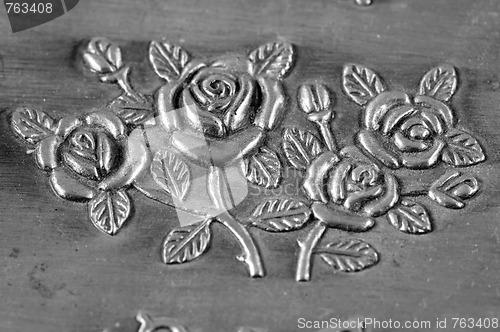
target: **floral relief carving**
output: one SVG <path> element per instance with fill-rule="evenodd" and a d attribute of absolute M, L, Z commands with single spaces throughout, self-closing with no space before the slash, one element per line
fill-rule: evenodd
<path fill-rule="evenodd" d="M 110 235 L 115 235 L 130 217 L 132 203 L 126 191 L 135 188 L 148 197 L 175 208 L 190 216 L 180 221 L 181 225 L 166 235 L 161 257 L 166 264 L 189 262 L 208 250 L 211 239 L 210 224 L 217 222 L 224 226 L 240 244 L 243 253 L 237 257 L 245 263 L 251 276 L 258 277 L 265 274 L 259 251 L 245 224 L 250 222 L 237 219 L 231 211 L 245 197 L 246 191 L 239 196 L 234 186 L 249 183 L 269 188 L 277 187 L 281 180 L 281 163 L 276 152 L 265 146 L 268 133 L 276 129 L 285 115 L 287 101 L 282 81 L 291 71 L 294 59 L 294 50 L 291 44 L 281 41 L 265 44 L 246 54 L 230 54 L 210 59 L 192 56 L 180 46 L 164 41 L 154 41 L 149 44 L 148 57 L 153 71 L 164 82 L 155 91 L 146 93 L 134 89 L 129 80 L 133 64 L 124 62 L 119 45 L 105 38 L 98 37 L 91 39 L 81 53 L 84 67 L 105 83 L 118 85 L 123 93 L 101 110 L 89 112 L 80 117 L 68 116 L 56 121 L 41 110 L 21 107 L 12 114 L 12 130 L 33 149 L 37 165 L 42 169 L 51 173 L 50 180 L 54 192 L 61 198 L 81 202 L 88 202 L 89 217 L 96 227 Z M 286 210 L 292 205 L 280 206 L 280 211 Z"/>
<path fill-rule="evenodd" d="M 162 82 L 152 91 L 140 91 L 128 80 L 135 64 L 124 62 L 119 45 L 99 36 L 91 40 L 80 53 L 85 68 L 103 83 L 118 85 L 121 94 L 99 109 L 55 119 L 38 109 L 23 106 L 12 113 L 11 122 L 12 131 L 28 145 L 38 167 L 49 174 L 49 180 L 54 193 L 61 198 L 87 204 L 88 217 L 97 228 L 108 235 L 116 235 L 131 217 L 132 203 L 127 191 L 136 190 L 153 200 L 174 208 L 178 213 L 178 222 L 164 237 L 160 258 L 167 264 L 182 264 L 197 259 L 208 251 L 212 240 L 211 224 L 218 223 L 230 233 L 241 247 L 240 261 L 244 263 L 251 277 L 265 276 L 264 261 L 254 240 L 255 235 L 262 231 L 277 233 L 304 230 L 298 237 L 296 281 L 310 281 L 314 256 L 334 271 L 350 273 L 361 271 L 376 264 L 383 256 L 373 245 L 358 237 L 351 237 L 326 240 L 325 233 L 332 228 L 349 233 L 370 231 L 382 218 L 400 231 L 411 234 L 424 234 L 432 231 L 434 222 L 428 204 L 429 200 L 446 208 L 459 209 L 465 207 L 469 199 L 480 192 L 480 181 L 466 169 L 485 160 L 483 149 L 473 134 L 457 125 L 457 117 L 450 104 L 459 84 L 456 69 L 449 65 L 437 66 L 424 75 L 415 94 L 392 90 L 376 72 L 361 65 L 349 64 L 344 67 L 342 85 L 345 95 L 359 107 L 360 126 L 356 130 L 352 145 L 340 147 L 332 127 L 336 115 L 334 93 L 324 83 L 300 84 L 295 96 L 301 113 L 317 130 L 308 130 L 298 126 L 282 128 L 281 152 L 268 145 L 270 133 L 279 134 L 280 125 L 291 105 L 284 84 L 296 60 L 293 45 L 284 41 L 269 42 L 245 54 L 228 54 L 213 58 L 196 57 L 182 47 L 165 41 L 152 41 L 146 53 L 153 72 Z M 303 173 L 299 197 L 260 197 L 246 217 L 238 213 L 238 205 L 247 195 L 248 185 L 271 189 L 280 187 L 286 166 Z M 437 174 L 433 181 L 414 189 L 401 175 L 400 170 Z"/>
<path fill-rule="evenodd" d="M 454 67 L 443 65 L 432 69 L 421 79 L 418 95 L 389 90 L 377 73 L 360 65 L 349 64 L 344 67 L 342 85 L 347 96 L 358 105 L 363 106 L 360 129 L 355 134 L 354 145 L 338 149 L 331 128 L 331 122 L 334 116 L 327 90 L 322 84 L 304 85 L 298 88 L 298 104 L 307 115 L 307 119 L 316 124 L 322 139 L 313 138 L 314 133 L 295 128 L 288 128 L 284 131 L 283 153 L 291 166 L 305 171 L 305 179 L 302 185 L 305 194 L 311 202 L 313 226 L 307 236 L 299 240 L 299 253 L 296 277 L 297 281 L 308 281 L 311 276 L 311 259 L 316 254 L 337 271 L 356 272 L 378 263 L 378 254 L 372 246 L 358 239 L 349 239 L 346 243 L 321 245 L 320 241 L 329 227 L 352 232 L 366 232 L 377 224 L 375 217 L 385 216 L 391 225 L 403 232 L 411 234 L 424 234 L 433 230 L 432 221 L 427 207 L 417 198 L 426 195 L 441 206 L 458 209 L 466 206 L 465 201 L 474 196 L 480 189 L 480 181 L 475 177 L 450 170 L 422 189 L 404 188 L 405 181 L 394 170 L 403 169 L 435 172 L 431 168 L 442 162 L 454 167 L 466 167 L 482 162 L 486 158 L 481 146 L 471 134 L 456 126 L 456 119 L 448 103 L 459 85 Z M 295 140 L 288 134 L 292 131 L 301 131 L 300 136 L 310 139 Z M 363 252 L 353 253 L 351 249 L 356 246 L 370 249 Z M 325 251 L 332 254 L 334 258 L 325 258 Z M 290 143 L 298 146 L 292 151 L 289 147 Z"/>

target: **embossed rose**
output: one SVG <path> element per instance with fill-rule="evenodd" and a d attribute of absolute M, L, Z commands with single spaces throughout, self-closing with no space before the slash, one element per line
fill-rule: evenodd
<path fill-rule="evenodd" d="M 348 210 L 367 216 L 378 216 L 384 214 L 399 201 L 398 182 L 392 174 L 385 173 L 354 147 L 343 148 L 339 156 L 336 152 L 328 151 L 323 153 L 313 160 L 307 171 L 306 178 L 303 184 L 303 188 L 310 199 L 327 204 L 339 205 Z"/>
<path fill-rule="evenodd" d="M 51 172 L 50 179 L 51 186 L 57 195 L 68 200 L 83 201 L 91 199 L 97 195 L 99 189 L 108 190 L 120 188 L 130 183 L 137 174 L 145 167 L 147 158 L 147 151 L 140 131 L 134 131 L 128 136 L 127 128 L 117 116 L 107 111 L 102 111 L 89 114 L 81 118 L 70 116 L 61 119 L 55 129 L 54 134 L 46 137 L 36 146 L 35 153 L 36 162 L 40 168 Z"/>
<path fill-rule="evenodd" d="M 188 63 L 179 79 L 167 84 L 160 89 L 157 96 L 160 123 L 168 132 L 172 132 L 172 145 L 196 163 L 207 165 L 212 164 L 220 166 L 232 163 L 236 159 L 245 157 L 261 145 L 268 131 L 274 129 L 279 122 L 285 109 L 285 96 L 281 82 L 273 77 L 257 74 L 251 70 L 251 63 L 247 57 L 235 55 L 204 62 L 194 60 Z"/>
<path fill-rule="evenodd" d="M 446 145 L 444 135 L 454 124 L 454 117 L 450 108 L 444 103 L 431 97 L 423 95 L 417 95 L 413 97 L 405 93 L 394 91 L 390 91 L 381 93 L 368 103 L 364 112 L 362 122 L 362 128 L 358 135 L 359 142 L 367 153 L 391 168 L 398 168 L 402 166 L 409 168 L 426 168 L 434 166 L 440 159 L 443 149 Z"/>

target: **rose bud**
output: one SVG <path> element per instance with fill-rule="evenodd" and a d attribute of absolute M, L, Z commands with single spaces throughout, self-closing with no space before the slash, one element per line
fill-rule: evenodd
<path fill-rule="evenodd" d="M 115 72 L 122 67 L 121 51 L 118 45 L 102 37 L 96 37 L 89 42 L 83 54 L 83 60 L 86 66 L 92 71 L 99 74 L 106 74 Z"/>
<path fill-rule="evenodd" d="M 308 114 L 319 112 L 329 109 L 331 104 L 330 97 L 328 90 L 325 85 L 321 84 L 304 84 L 299 87 L 297 95 L 298 104 L 302 111 Z"/>

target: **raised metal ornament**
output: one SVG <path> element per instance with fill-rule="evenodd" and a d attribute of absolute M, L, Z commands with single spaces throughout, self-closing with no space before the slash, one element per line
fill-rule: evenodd
<path fill-rule="evenodd" d="M 343 238 L 323 244 L 321 238 L 330 227 L 347 232 L 366 232 L 374 227 L 378 217 L 382 217 L 399 230 L 411 234 L 425 234 L 432 230 L 431 216 L 422 197 L 447 208 L 461 209 L 480 189 L 480 181 L 465 169 L 486 160 L 483 149 L 472 133 L 457 126 L 457 118 L 449 103 L 458 86 L 457 70 L 448 64 L 435 67 L 423 76 L 415 94 L 391 90 L 374 71 L 361 65 L 349 64 L 344 67 L 342 86 L 346 95 L 360 107 L 360 126 L 352 146 L 339 147 L 331 128 L 335 117 L 333 93 L 322 83 L 302 84 L 295 93 L 288 96 L 282 82 L 291 71 L 296 60 L 293 46 L 285 41 L 267 43 L 246 54 L 232 54 L 210 59 L 193 57 L 182 48 L 164 41 L 150 43 L 148 53 L 150 65 L 163 83 L 150 93 L 138 92 L 129 81 L 132 63 L 123 63 L 120 46 L 104 38 L 93 38 L 80 54 L 85 67 L 106 83 L 116 83 L 124 93 L 101 108 L 76 117 L 72 115 L 55 120 L 39 109 L 21 107 L 12 114 L 12 130 L 27 144 L 39 168 L 49 173 L 49 180 L 54 193 L 62 198 L 87 204 L 89 218 L 98 229 L 109 235 L 115 235 L 131 216 L 132 206 L 127 190 L 134 188 L 150 198 L 177 209 L 179 224 L 168 233 L 163 243 L 162 258 L 166 264 L 189 262 L 207 251 L 211 240 L 211 225 L 214 221 L 226 228 L 240 244 L 242 252 L 238 257 L 246 266 L 251 277 L 265 276 L 262 257 L 249 229 L 254 228 L 269 232 L 289 232 L 304 228 L 306 234 L 299 236 L 296 281 L 310 281 L 312 260 L 315 255 L 335 271 L 358 272 L 377 263 L 381 256 L 372 245 L 359 238 Z M 238 204 L 248 196 L 248 185 L 272 189 L 280 186 L 286 166 L 305 174 L 300 197 L 277 196 L 267 199 L 263 196 L 247 217 L 238 217 Z M 269 135 L 279 134 L 282 120 L 291 106 L 290 96 L 295 96 L 303 115 L 317 128 L 316 133 L 301 127 L 282 128 L 282 150 L 277 152 L 267 144 Z M 433 181 L 415 183 L 415 179 L 428 178 Z"/>

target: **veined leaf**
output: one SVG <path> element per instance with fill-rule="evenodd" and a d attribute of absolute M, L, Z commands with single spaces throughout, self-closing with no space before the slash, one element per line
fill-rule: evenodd
<path fill-rule="evenodd" d="M 454 128 L 446 133 L 446 142 L 447 144 L 443 150 L 442 158 L 444 162 L 448 163 L 448 164 L 461 167 L 473 165 L 481 162 L 485 160 L 485 155 L 482 148 L 477 140 L 472 135 L 457 128 Z"/>
<path fill-rule="evenodd" d="M 25 108 L 15 110 L 12 116 L 11 125 L 12 129 L 17 135 L 31 144 L 36 144 L 42 140 L 42 139 L 54 134 L 55 128 L 55 121 L 44 112 L 37 110 Z"/>
<path fill-rule="evenodd" d="M 258 153 L 245 160 L 243 165 L 245 175 L 251 183 L 268 188 L 276 188 L 281 178 L 281 163 L 275 152 L 266 147 L 262 147 Z"/>
<path fill-rule="evenodd" d="M 252 213 L 251 224 L 256 227 L 269 232 L 284 232 L 296 230 L 302 228 L 309 219 L 311 214 L 310 208 L 303 203 L 292 199 L 284 198 L 285 199 L 280 198 L 264 202 L 257 206 Z"/>
<path fill-rule="evenodd" d="M 432 229 L 430 218 L 424 206 L 416 202 L 407 199 L 403 199 L 400 204 L 388 211 L 388 219 L 394 227 L 403 232 L 413 234 L 422 234 L 430 232 Z"/>
<path fill-rule="evenodd" d="M 210 223 L 211 219 L 207 219 L 199 223 L 177 228 L 170 232 L 164 241 L 163 245 L 162 258 L 165 264 L 183 263 L 191 261 L 198 257 L 206 251 L 209 245 L 211 236 L 210 227 Z"/>
<path fill-rule="evenodd" d="M 291 68 L 294 56 L 293 47 L 291 44 L 284 42 L 272 42 L 261 46 L 249 54 L 249 58 L 252 64 L 252 71 L 254 75 L 266 75 L 279 80 L 286 76 Z"/>
<path fill-rule="evenodd" d="M 321 154 L 323 150 L 321 143 L 311 132 L 302 130 L 297 128 L 285 128 L 283 136 L 283 151 L 288 161 L 294 168 L 305 171 L 315 157 Z"/>
<path fill-rule="evenodd" d="M 455 70 L 452 66 L 448 65 L 442 65 L 432 69 L 423 76 L 421 80 L 420 85 L 419 93 L 422 95 L 426 95 L 442 101 L 447 101 L 451 98 L 455 91 L 457 87 L 457 75 Z"/>
<path fill-rule="evenodd" d="M 344 66 L 343 75 L 343 87 L 347 95 L 355 102 L 359 105 L 362 106 L 386 89 L 380 77 L 372 70 L 364 66 L 356 64 L 349 64 Z"/>
<path fill-rule="evenodd" d="M 124 189 L 122 189 L 116 192 L 103 191 L 89 202 L 89 216 L 94 225 L 100 230 L 109 235 L 115 235 L 117 231 L 121 228 L 130 215 L 131 207 L 130 199 Z"/>
<path fill-rule="evenodd" d="M 145 96 L 141 95 L 142 99 L 137 100 L 125 93 L 120 96 L 111 102 L 110 106 L 115 114 L 121 118 L 126 124 L 136 126 L 142 124 L 153 117 L 154 117 L 155 113 L 153 102 L 153 98 L 150 96 Z"/>
<path fill-rule="evenodd" d="M 167 150 L 163 152 L 159 151 L 154 156 L 151 166 L 151 172 L 155 181 L 166 191 L 172 194 L 172 195 L 180 200 L 184 200 L 188 192 L 191 182 L 191 174 L 187 164 L 174 153 Z"/>
<path fill-rule="evenodd" d="M 321 247 L 317 247 L 314 251 L 315 254 L 319 254 L 323 261 L 337 271 L 346 272 L 359 272 L 377 263 L 379 259 L 378 254 L 373 247 L 364 241 L 356 239 L 351 239 L 347 240 L 343 240 L 331 243 Z"/>
<path fill-rule="evenodd" d="M 183 70 L 190 59 L 189 54 L 184 49 L 179 46 L 174 45 L 167 42 L 163 42 L 151 41 L 149 49 L 149 58 L 154 70 L 158 76 L 170 82 L 179 78 L 182 74 Z"/>

